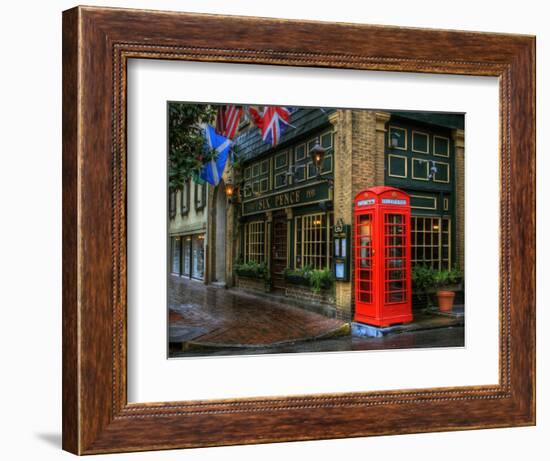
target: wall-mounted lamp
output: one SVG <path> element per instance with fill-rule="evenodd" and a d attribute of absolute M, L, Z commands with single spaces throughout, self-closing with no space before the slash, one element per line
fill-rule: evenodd
<path fill-rule="evenodd" d="M 229 202 L 230 203 L 234 203 L 238 201 L 239 197 L 238 188 L 233 184 L 231 179 L 230 180 L 229 177 L 225 183 L 225 193 L 226 197 Z"/>
<path fill-rule="evenodd" d="M 321 146 L 317 141 L 309 152 L 310 157 L 316 169 L 317 177 L 319 177 L 321 173 L 322 168 L 322 164 L 326 153 L 326 149 Z"/>
<path fill-rule="evenodd" d="M 231 198 L 233 197 L 235 190 L 235 188 L 231 180 L 229 179 L 228 179 L 225 184 L 225 191 L 226 197 Z"/>

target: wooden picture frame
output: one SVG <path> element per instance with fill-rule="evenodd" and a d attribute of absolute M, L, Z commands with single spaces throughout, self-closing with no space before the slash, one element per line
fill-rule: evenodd
<path fill-rule="evenodd" d="M 416 29 L 380 26 L 86 7 L 79 7 L 63 12 L 63 449 L 78 454 L 85 454 L 301 440 L 532 425 L 535 421 L 535 37 L 516 35 Z M 487 76 L 500 78 L 500 219 L 501 225 L 499 383 L 495 385 L 285 397 L 128 404 L 126 396 L 126 158 L 126 63 L 130 58 L 206 61 Z"/>

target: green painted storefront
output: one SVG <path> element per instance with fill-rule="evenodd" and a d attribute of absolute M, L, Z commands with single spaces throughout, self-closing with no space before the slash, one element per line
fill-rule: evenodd
<path fill-rule="evenodd" d="M 281 274 L 285 267 L 296 268 L 307 264 L 319 268 L 332 264 L 333 191 L 331 185 L 338 153 L 334 151 L 335 133 L 328 116 L 335 110 L 301 109 L 293 114 L 291 121 L 293 127 L 286 130 L 279 145 L 275 149 L 264 143 L 255 129 L 244 131 L 236 140 L 236 152 L 243 161 L 243 192 L 239 215 L 240 259 L 265 262 L 271 267 L 272 275 Z M 404 190 L 411 195 L 413 229 L 416 233 L 412 244 L 417 244 L 416 259 L 441 268 L 451 267 L 456 260 L 456 186 L 455 147 L 452 134 L 454 130 L 464 130 L 464 115 L 397 112 L 392 112 L 387 127 L 384 151 L 384 183 Z M 328 150 L 320 177 L 313 166 L 308 152 L 316 141 Z"/>

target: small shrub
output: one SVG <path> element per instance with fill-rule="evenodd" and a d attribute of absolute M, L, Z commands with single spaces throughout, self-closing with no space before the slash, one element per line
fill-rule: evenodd
<path fill-rule="evenodd" d="M 263 279 L 267 277 L 267 267 L 265 263 L 258 263 L 254 261 L 250 261 L 248 262 L 238 263 L 234 264 L 234 269 L 236 273 L 240 276 L 254 278 Z"/>
<path fill-rule="evenodd" d="M 309 277 L 310 285 L 313 292 L 317 294 L 320 293 L 321 289 L 329 289 L 332 285 L 334 281 L 334 277 L 332 272 L 328 267 L 321 270 L 311 270 Z"/>
<path fill-rule="evenodd" d="M 413 291 L 418 294 L 427 293 L 435 288 L 436 284 L 436 270 L 429 266 L 423 265 L 415 265 L 412 270 L 412 281 Z"/>
<path fill-rule="evenodd" d="M 311 288 L 312 292 L 317 294 L 320 293 L 321 289 L 330 289 L 334 281 L 334 277 L 332 272 L 329 268 L 321 269 L 314 269 L 310 266 L 305 266 L 302 268 L 293 269 L 289 268 L 285 269 L 284 273 L 285 279 L 291 283 L 308 286 Z"/>

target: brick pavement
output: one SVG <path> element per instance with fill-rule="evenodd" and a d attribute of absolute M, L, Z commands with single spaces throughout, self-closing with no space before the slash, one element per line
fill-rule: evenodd
<path fill-rule="evenodd" d="M 169 285 L 169 335 L 171 344 L 180 344 L 184 347 L 255 347 L 270 346 L 307 340 L 330 337 L 349 333 L 349 325 L 341 320 L 334 319 L 290 305 L 263 298 L 257 295 L 205 285 L 200 282 L 174 276 L 170 276 Z"/>

